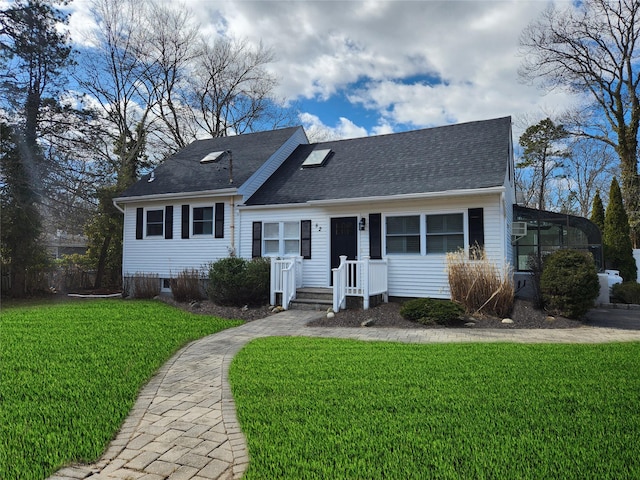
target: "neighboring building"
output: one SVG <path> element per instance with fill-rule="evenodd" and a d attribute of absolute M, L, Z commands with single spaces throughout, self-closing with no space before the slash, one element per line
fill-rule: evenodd
<path fill-rule="evenodd" d="M 123 275 L 154 274 L 166 280 L 186 269 L 203 269 L 208 263 L 232 254 L 246 258 L 261 256 L 298 258 L 296 285 L 304 287 L 331 287 L 332 269 L 338 267 L 340 255 L 363 261 L 367 257 L 383 265 L 388 296 L 449 298 L 445 259 L 447 253 L 476 244 L 483 247 L 489 259 L 499 264 L 514 263 L 511 232 L 515 198 L 513 151 L 510 117 L 378 136 L 310 144 L 301 127 L 197 141 L 171 157 L 114 200 L 124 214 Z"/>

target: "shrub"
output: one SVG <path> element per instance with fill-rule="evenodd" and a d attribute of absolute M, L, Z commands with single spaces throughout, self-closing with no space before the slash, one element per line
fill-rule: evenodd
<path fill-rule="evenodd" d="M 447 254 L 447 271 L 452 300 L 462 305 L 469 314 L 484 313 L 501 317 L 508 315 L 512 310 L 514 299 L 513 275 L 509 267 L 505 264 L 501 270 L 492 262 L 487 259 L 485 252 L 481 249 L 471 248 L 469 259 L 463 250 Z"/>
<path fill-rule="evenodd" d="M 208 297 L 215 303 L 221 305 L 241 306 L 246 305 L 263 305 L 268 303 L 270 282 L 270 260 L 266 258 L 258 258 L 250 261 L 235 257 L 229 257 L 211 264 L 209 271 Z"/>
<path fill-rule="evenodd" d="M 579 318 L 592 308 L 599 293 L 599 283 L 594 262 L 590 254 L 570 249 L 565 249 L 554 252 L 545 259 L 541 280 L 541 288 L 546 306 L 555 311 L 570 318 Z"/>
<path fill-rule="evenodd" d="M 402 306 L 399 313 L 406 319 L 419 322 L 427 325 L 438 324 L 443 325 L 459 319 L 464 313 L 464 308 L 458 304 L 448 300 L 442 300 L 427 298 L 420 298 L 407 301 Z"/>
<path fill-rule="evenodd" d="M 192 300 L 199 300 L 203 298 L 201 286 L 201 277 L 200 272 L 196 269 L 188 269 L 178 274 L 176 278 L 172 278 L 170 282 L 171 291 L 174 299 L 178 302 L 186 302 Z"/>
<path fill-rule="evenodd" d="M 619 303 L 632 304 L 640 304 L 640 283 L 632 282 L 626 282 L 622 283 L 613 285 L 612 290 L 612 301 Z"/>
<path fill-rule="evenodd" d="M 151 274 L 137 273 L 129 279 L 129 285 L 127 285 L 124 291 L 129 293 L 133 298 L 142 299 L 150 299 L 160 295 L 160 282 L 158 274 Z"/>

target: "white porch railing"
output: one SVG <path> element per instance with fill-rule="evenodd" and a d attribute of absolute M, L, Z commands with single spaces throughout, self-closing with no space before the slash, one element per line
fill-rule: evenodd
<path fill-rule="evenodd" d="M 365 257 L 361 260 L 347 260 L 347 256 L 340 256 L 340 265 L 336 268 L 332 269 L 333 281 L 333 308 L 335 312 L 346 307 L 346 296 L 358 296 L 363 298 L 363 309 L 368 309 L 370 296 L 375 295 L 383 294 L 385 303 L 388 301 L 388 291 L 387 260 L 372 260 L 368 257 Z"/>
<path fill-rule="evenodd" d="M 280 293 L 282 297 L 282 306 L 285 310 L 289 308 L 289 304 L 296 296 L 296 289 L 302 286 L 302 257 L 294 257 L 290 258 L 282 259 L 271 258 L 270 289 L 270 301 L 273 306 L 276 302 L 276 294 Z"/>

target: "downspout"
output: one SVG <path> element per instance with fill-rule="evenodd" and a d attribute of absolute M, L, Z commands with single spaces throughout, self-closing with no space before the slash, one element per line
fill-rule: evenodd
<path fill-rule="evenodd" d="M 112 202 L 116 209 L 120 211 L 123 214 L 125 214 L 125 211 L 117 204 L 116 199 L 112 199 Z"/>
<path fill-rule="evenodd" d="M 235 239 L 235 196 L 232 194 L 230 204 L 230 236 L 231 238 L 230 253 L 232 256 L 236 256 Z"/>

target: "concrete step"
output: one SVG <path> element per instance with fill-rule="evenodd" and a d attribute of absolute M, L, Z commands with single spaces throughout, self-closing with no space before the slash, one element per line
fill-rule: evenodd
<path fill-rule="evenodd" d="M 296 298 L 290 302 L 289 309 L 304 310 L 326 311 L 327 309 L 332 307 L 333 303 L 332 299 L 303 298 Z"/>
<path fill-rule="evenodd" d="M 326 288 L 301 288 L 296 290 L 296 295 L 297 299 L 312 299 L 327 300 L 332 301 L 333 295 L 332 289 Z"/>

